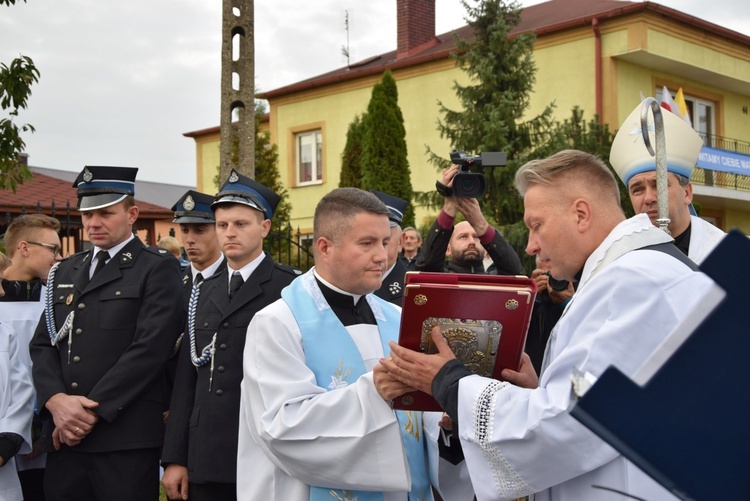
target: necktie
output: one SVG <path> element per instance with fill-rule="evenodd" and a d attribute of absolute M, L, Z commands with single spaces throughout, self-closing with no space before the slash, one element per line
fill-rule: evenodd
<path fill-rule="evenodd" d="M 229 289 L 229 299 L 231 300 L 235 294 L 240 288 L 244 282 L 244 281 L 240 272 L 234 272 L 230 280 Z"/>
<path fill-rule="evenodd" d="M 97 254 L 96 259 L 97 257 L 97 263 L 94 270 L 93 275 L 92 273 L 92 278 L 105 266 L 110 257 L 108 252 L 104 250 L 100 250 Z"/>
<path fill-rule="evenodd" d="M 194 281 L 194 285 L 198 285 L 199 284 L 204 280 L 202 275 L 200 272 L 196 274 Z"/>

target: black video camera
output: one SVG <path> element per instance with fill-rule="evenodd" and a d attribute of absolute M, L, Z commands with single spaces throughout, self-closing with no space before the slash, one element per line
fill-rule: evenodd
<path fill-rule="evenodd" d="M 565 280 L 555 279 L 548 270 L 544 273 L 548 276 L 548 284 L 551 289 L 559 292 L 563 291 L 567 289 L 569 285 L 569 281 Z"/>
<path fill-rule="evenodd" d="M 438 191 L 444 196 L 454 196 L 458 198 L 481 198 L 487 192 L 487 182 L 485 177 L 482 173 L 470 171 L 472 167 L 481 168 L 484 166 L 506 166 L 506 156 L 504 152 L 486 152 L 479 155 L 468 155 L 465 151 L 454 150 L 450 152 L 451 162 L 459 167 L 459 172 L 453 177 L 452 189 L 446 187 L 439 182 L 437 184 Z"/>

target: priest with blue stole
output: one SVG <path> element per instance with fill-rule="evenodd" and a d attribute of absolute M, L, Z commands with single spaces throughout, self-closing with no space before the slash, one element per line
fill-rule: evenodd
<path fill-rule="evenodd" d="M 281 299 L 255 314 L 248 328 L 244 357 L 244 378 L 242 382 L 236 492 L 239 500 L 376 500 L 381 501 L 433 500 L 432 485 L 438 488 L 444 500 L 473 498 L 472 488 L 463 464 L 454 465 L 438 457 L 438 446 L 440 413 L 394 412 L 386 393 L 377 391 L 373 380 L 380 380 L 385 387 L 405 388 L 382 371 L 372 372 L 381 357 L 389 355 L 388 341 L 397 339 L 401 309 L 371 294 L 380 286 L 386 267 L 390 233 L 388 209 L 375 195 L 355 188 L 341 188 L 328 193 L 317 206 L 313 222 L 315 267 L 283 290 Z"/>

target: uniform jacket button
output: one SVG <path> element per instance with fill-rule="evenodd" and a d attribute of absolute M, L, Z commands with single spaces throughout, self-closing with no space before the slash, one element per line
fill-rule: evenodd
<path fill-rule="evenodd" d="M 218 396 L 222 396 L 224 393 L 222 389 L 218 389 L 216 392 L 217 397 Z"/>
<path fill-rule="evenodd" d="M 71 384 L 71 388 L 73 389 L 77 389 L 78 387 L 78 383 L 76 382 L 72 382 Z"/>
<path fill-rule="evenodd" d="M 77 328 L 75 332 L 76 335 L 78 335 L 82 334 L 83 330 L 81 328 Z"/>
<path fill-rule="evenodd" d="M 73 362 L 76 363 L 80 362 L 80 356 L 74 356 L 73 358 Z"/>
<path fill-rule="evenodd" d="M 218 371 L 223 373 L 225 371 L 225 367 L 223 366 L 219 366 L 217 370 L 218 370 Z"/>
<path fill-rule="evenodd" d="M 224 343 L 223 343 L 220 345 L 220 349 L 225 350 L 227 349 L 227 345 Z"/>
<path fill-rule="evenodd" d="M 85 304 L 83 303 L 79 303 L 77 306 L 79 310 L 81 310 L 85 308 Z"/>

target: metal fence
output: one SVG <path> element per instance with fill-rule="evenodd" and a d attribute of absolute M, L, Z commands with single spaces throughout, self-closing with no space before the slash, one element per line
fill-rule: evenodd
<path fill-rule="evenodd" d="M 270 232 L 264 242 L 264 251 L 268 254 L 278 263 L 294 267 L 304 271 L 309 270 L 314 264 L 311 235 L 302 233 L 298 227 L 295 231 L 290 225 L 285 228 Z M 83 230 L 80 217 L 72 215 L 72 210 L 68 203 L 63 209 L 55 207 L 53 202 L 50 215 L 58 219 L 61 225 L 60 235 L 63 247 L 63 255 L 67 256 L 83 250 Z M 525 272 L 529 277 L 535 266 L 534 256 L 530 256 L 525 252 L 526 242 L 507 238 L 508 242 L 519 257 Z M 3 234 L 14 218 L 20 215 L 7 211 L 4 218 L 0 220 L 0 232 Z M 20 214 L 34 213 L 44 213 L 42 206 L 38 204 L 31 210 L 27 207 L 22 207 Z"/>
<path fill-rule="evenodd" d="M 44 211 L 40 203 L 38 201 L 32 212 L 29 207 L 23 206 L 20 209 L 20 214 L 6 211 L 5 216 L 0 223 L 0 233 L 4 234 L 14 217 L 21 215 L 46 213 L 59 221 L 61 226 L 60 235 L 62 246 L 62 251 L 65 256 L 78 252 L 82 239 L 82 226 L 80 218 L 72 215 L 74 210 L 67 202 L 64 208 L 57 207 L 54 201 L 51 204 L 49 212 Z"/>
<path fill-rule="evenodd" d="M 740 140 L 716 135 L 712 135 L 703 133 L 699 133 L 699 134 L 703 140 L 705 146 L 746 154 L 750 154 L 750 142 Z"/>
<path fill-rule="evenodd" d="M 702 169 L 696 166 L 691 177 L 691 182 L 695 185 L 711 186 L 741 191 L 750 191 L 750 176 L 738 174 Z"/>
<path fill-rule="evenodd" d="M 313 265 L 313 255 L 310 246 L 311 240 L 300 232 L 299 227 L 295 232 L 290 225 L 278 231 L 269 233 L 264 243 L 264 251 L 268 254 L 278 263 L 283 264 L 297 268 L 303 271 L 309 270 Z"/>

